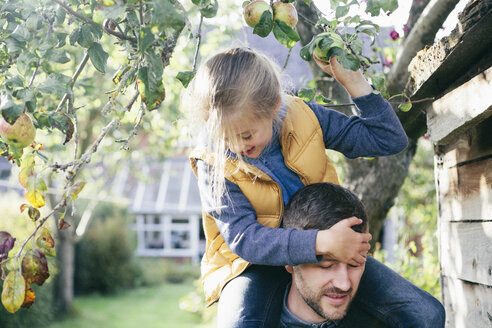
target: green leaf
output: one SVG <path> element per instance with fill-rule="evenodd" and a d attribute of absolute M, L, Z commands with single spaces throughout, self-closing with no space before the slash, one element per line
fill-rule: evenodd
<path fill-rule="evenodd" d="M 363 43 L 362 41 L 357 39 L 358 40 L 353 40 L 350 45 L 351 50 L 352 49 L 355 54 L 360 55 L 362 54 L 363 47 Z"/>
<path fill-rule="evenodd" d="M 377 90 L 380 91 L 384 88 L 385 84 L 385 80 L 384 77 L 378 76 L 371 76 L 371 79 L 373 87 Z"/>
<path fill-rule="evenodd" d="M 24 106 L 21 104 L 17 104 L 6 95 L 2 95 L 0 98 L 0 111 L 2 116 L 8 123 L 13 124 L 18 117 L 22 114 L 24 110 Z"/>
<path fill-rule="evenodd" d="M 205 18 L 212 18 L 216 16 L 218 11 L 218 3 L 217 1 L 213 1 L 207 0 L 205 5 L 202 3 L 201 7 L 200 12 Z"/>
<path fill-rule="evenodd" d="M 91 27 L 88 25 L 83 25 L 80 29 L 80 31 L 77 39 L 77 43 L 83 47 L 86 48 L 90 48 L 92 45 L 96 40 L 94 37 Z"/>
<path fill-rule="evenodd" d="M 301 48 L 300 52 L 300 56 L 303 60 L 308 61 L 312 60 L 312 54 L 316 46 L 317 42 L 318 41 L 316 36 L 313 36 L 313 39 L 305 46 Z"/>
<path fill-rule="evenodd" d="M 348 14 L 350 7 L 351 6 L 338 6 L 336 9 L 336 14 L 335 12 L 336 18 L 338 18 L 342 17 Z"/>
<path fill-rule="evenodd" d="M 378 33 L 380 32 L 380 28 L 378 24 L 376 24 L 371 21 L 367 20 L 363 20 L 354 28 L 359 29 L 362 27 L 373 27 L 376 33 Z"/>
<path fill-rule="evenodd" d="M 54 113 L 51 117 L 51 126 L 57 129 L 62 132 L 65 136 L 65 141 L 64 139 L 63 145 L 64 145 L 69 141 L 70 141 L 73 135 L 74 131 L 74 125 L 71 119 L 66 114 L 62 113 Z"/>
<path fill-rule="evenodd" d="M 77 42 L 81 34 L 81 29 L 79 28 L 77 28 L 73 30 L 69 37 L 69 41 L 72 46 Z"/>
<path fill-rule="evenodd" d="M 5 86 L 10 87 L 8 88 L 23 87 L 24 85 L 24 83 L 23 78 L 17 75 L 13 77 L 6 80 L 5 81 Z"/>
<path fill-rule="evenodd" d="M 57 12 L 56 10 L 55 23 L 57 25 L 62 25 L 65 20 L 66 16 L 66 12 L 65 11 L 62 7 L 58 7 Z"/>
<path fill-rule="evenodd" d="M 109 54 L 105 52 L 101 45 L 98 43 L 94 42 L 88 50 L 88 54 L 92 64 L 93 64 L 96 69 L 102 73 L 106 73 L 106 66 L 108 57 L 109 59 Z"/>
<path fill-rule="evenodd" d="M 52 61 L 58 63 L 66 63 L 70 61 L 70 58 L 65 50 L 49 49 L 45 54 L 44 56 L 47 60 Z"/>
<path fill-rule="evenodd" d="M 263 12 L 259 22 L 258 23 L 254 28 L 253 30 L 253 34 L 259 35 L 261 37 L 265 37 L 269 35 L 273 28 L 273 13 L 267 10 Z"/>
<path fill-rule="evenodd" d="M 364 29 L 359 32 L 362 33 L 363 33 L 371 37 L 371 41 L 372 39 L 370 46 L 374 45 L 375 41 L 375 34 L 373 30 L 369 29 Z"/>
<path fill-rule="evenodd" d="M 320 104 L 323 105 L 324 105 L 328 104 L 332 102 L 332 100 L 328 98 L 321 94 L 320 93 L 317 97 L 316 95 L 315 101 Z"/>
<path fill-rule="evenodd" d="M 140 29 L 138 36 L 138 46 L 140 51 L 143 52 L 154 42 L 154 35 L 148 27 L 143 27 L 145 28 Z"/>
<path fill-rule="evenodd" d="M 13 94 L 13 96 L 22 101 L 27 107 L 30 112 L 34 112 L 36 105 L 37 102 L 34 91 L 28 88 L 23 88 L 25 89 L 16 90 Z"/>
<path fill-rule="evenodd" d="M 55 112 L 49 112 L 45 113 L 37 112 L 33 114 L 37 123 L 37 127 L 41 129 L 45 128 L 49 130 L 56 129 L 63 133 L 65 136 L 64 144 L 71 140 L 74 132 L 74 125 L 70 117 L 68 117 L 65 113 Z"/>
<path fill-rule="evenodd" d="M 172 28 L 176 30 L 182 29 L 185 25 L 185 19 L 183 13 L 169 0 L 154 0 L 152 1 L 154 8 L 152 15 L 152 24 L 157 26 L 161 28 Z"/>
<path fill-rule="evenodd" d="M 66 44 L 66 40 L 68 35 L 67 33 L 57 32 L 55 34 L 56 38 L 58 41 L 57 45 L 56 43 L 56 48 L 61 48 L 65 46 Z"/>
<path fill-rule="evenodd" d="M 42 93 L 49 94 L 54 94 L 59 96 L 63 96 L 66 93 L 72 92 L 69 88 L 69 83 L 71 82 L 71 78 L 67 76 L 57 73 L 51 73 L 42 83 L 37 86 L 37 90 Z"/>
<path fill-rule="evenodd" d="M 26 42 L 20 41 L 11 35 L 12 36 L 7 37 L 4 41 L 6 43 L 7 47 L 7 51 L 9 54 L 13 54 L 21 51 L 24 50 L 25 46 L 26 46 Z"/>
<path fill-rule="evenodd" d="M 22 52 L 17 59 L 17 71 L 22 74 L 20 75 L 27 76 L 28 76 L 29 70 L 33 67 L 37 66 L 37 64 L 39 59 L 38 59 L 37 55 L 31 54 L 33 53 Z"/>
<path fill-rule="evenodd" d="M 279 42 L 285 46 L 290 49 L 294 46 L 296 42 L 300 40 L 300 38 L 296 31 L 291 28 L 291 27 L 284 22 L 279 20 L 275 20 L 273 31 L 275 37 Z"/>
<path fill-rule="evenodd" d="M 178 73 L 176 77 L 182 84 L 186 89 L 187 87 L 195 75 L 196 71 L 182 71 Z"/>
<path fill-rule="evenodd" d="M 14 313 L 19 310 L 24 301 L 25 295 L 25 289 L 26 283 L 21 273 L 17 271 L 11 271 L 7 276 L 3 283 L 3 288 L 1 297 L 2 303 L 7 311 Z"/>
<path fill-rule="evenodd" d="M 377 16 L 379 15 L 381 10 L 387 14 L 391 13 L 398 8 L 398 4 L 397 0 L 368 0 L 367 3 L 366 12 L 370 13 L 372 17 L 373 16 Z"/>
<path fill-rule="evenodd" d="M 165 97 L 165 90 L 162 81 L 162 72 L 160 78 L 157 77 L 155 73 L 151 68 L 147 67 L 141 67 L 138 72 L 138 76 L 137 80 L 138 88 L 142 101 L 146 106 L 149 111 L 159 108 L 161 104 Z"/>
<path fill-rule="evenodd" d="M 344 68 L 356 71 L 359 69 L 360 65 L 360 61 L 355 55 L 346 53 L 343 52 L 342 54 L 338 55 L 338 59 L 340 63 Z"/>
<path fill-rule="evenodd" d="M 302 88 L 298 91 L 297 95 L 298 97 L 307 102 L 309 102 L 313 100 L 316 94 L 316 89 L 314 88 Z"/>

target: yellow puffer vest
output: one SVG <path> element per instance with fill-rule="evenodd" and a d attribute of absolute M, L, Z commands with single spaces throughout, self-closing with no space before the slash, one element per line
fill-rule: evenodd
<path fill-rule="evenodd" d="M 283 122 L 280 134 L 282 152 L 286 165 L 292 170 L 298 174 L 304 185 L 319 182 L 326 182 L 339 183 L 337 174 L 330 160 L 326 155 L 322 132 L 318 121 L 314 113 L 301 99 L 294 97 L 289 97 L 287 114 Z M 218 300 L 222 289 L 228 281 L 241 274 L 250 264 L 232 252 L 226 244 L 217 227 L 214 218 L 203 212 L 203 225 L 206 238 L 206 248 L 201 264 L 202 281 L 206 300 L 209 305 Z M 281 214 L 283 210 L 283 201 L 280 186 L 262 171 L 246 163 L 234 160 L 230 160 L 226 165 L 226 179 L 238 185 L 257 213 L 257 221 L 265 226 L 276 228 L 280 226 Z M 194 150 L 190 156 L 192 167 L 196 175 L 196 159 L 206 160 L 209 156 L 202 151 Z"/>

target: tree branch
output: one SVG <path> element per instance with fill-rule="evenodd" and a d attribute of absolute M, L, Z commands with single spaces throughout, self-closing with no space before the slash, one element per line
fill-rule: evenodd
<path fill-rule="evenodd" d="M 100 25 L 90 19 L 79 13 L 70 8 L 69 6 L 62 1 L 58 0 L 51 0 L 53 1 L 59 5 L 66 11 L 73 16 L 87 23 L 97 27 L 101 27 Z"/>
<path fill-rule="evenodd" d="M 200 14 L 200 20 L 199 24 L 196 39 L 197 37 L 197 43 L 194 56 L 193 65 L 193 71 L 195 71 L 197 67 L 198 61 L 199 49 L 201 45 L 201 31 L 203 20 L 203 15 Z"/>
<path fill-rule="evenodd" d="M 73 87 L 75 83 L 88 61 L 89 57 L 88 52 L 86 52 L 82 60 L 74 74 L 70 83 L 70 88 L 74 88 Z M 65 93 L 55 111 L 55 112 L 59 112 L 67 99 L 68 99 L 69 95 L 68 93 Z"/>
<path fill-rule="evenodd" d="M 460 0 L 432 0 L 426 7 L 410 32 L 404 43 L 400 48 L 397 55 L 395 63 L 391 70 L 387 80 L 387 89 L 390 94 L 396 94 L 401 92 L 404 88 L 407 82 L 409 76 L 408 67 L 409 63 L 419 50 L 423 49 L 425 45 L 429 45 L 433 44 L 434 37 L 450 13 Z"/>

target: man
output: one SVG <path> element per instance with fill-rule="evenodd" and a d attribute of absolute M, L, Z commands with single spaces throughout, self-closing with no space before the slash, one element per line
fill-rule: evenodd
<path fill-rule="evenodd" d="M 369 274 L 363 275 L 367 265 L 353 266 L 340 261 L 328 255 L 324 255 L 320 262 L 285 267 L 292 276 L 292 283 L 287 286 L 281 318 L 281 327 L 317 327 L 321 328 L 338 327 L 420 327 L 444 328 L 444 311 L 439 301 L 372 258 L 367 258 Z M 283 220 L 284 227 L 302 230 L 311 229 L 328 229 L 343 219 L 356 217 L 362 220 L 361 224 L 351 227 L 358 232 L 367 231 L 368 223 L 364 208 L 358 197 L 343 187 L 329 183 L 316 183 L 303 188 L 294 195 L 285 210 Z M 401 296 L 401 301 L 397 304 L 389 304 L 380 298 L 379 290 L 385 288 L 385 282 L 378 278 L 380 272 L 386 270 L 392 271 L 384 274 L 387 279 L 397 279 L 398 283 L 405 285 L 406 294 Z M 416 308 L 408 314 L 408 308 L 404 311 L 398 311 L 406 301 L 410 301 L 417 297 L 429 299 L 430 308 Z M 412 322 L 409 318 L 420 314 L 426 324 Z"/>

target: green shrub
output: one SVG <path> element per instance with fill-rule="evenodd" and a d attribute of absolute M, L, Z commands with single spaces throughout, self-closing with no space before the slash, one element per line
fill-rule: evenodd
<path fill-rule="evenodd" d="M 128 220 L 120 217 L 116 218 L 95 219 L 82 239 L 76 246 L 76 253 L 74 283 L 75 292 L 79 294 L 94 292 L 99 292 L 103 294 L 113 293 L 119 290 L 130 287 L 134 287 L 137 283 L 140 272 L 139 267 L 135 261 L 134 250 L 135 249 L 130 226 L 127 224 Z"/>
<path fill-rule="evenodd" d="M 151 285 L 160 284 L 165 282 L 174 283 L 181 283 L 198 279 L 200 275 L 200 271 L 199 266 L 193 264 L 188 261 L 183 262 L 179 260 L 173 259 L 153 257 L 149 257 L 145 258 L 137 258 L 137 262 L 140 268 L 141 275 L 139 278 L 139 285 Z"/>

